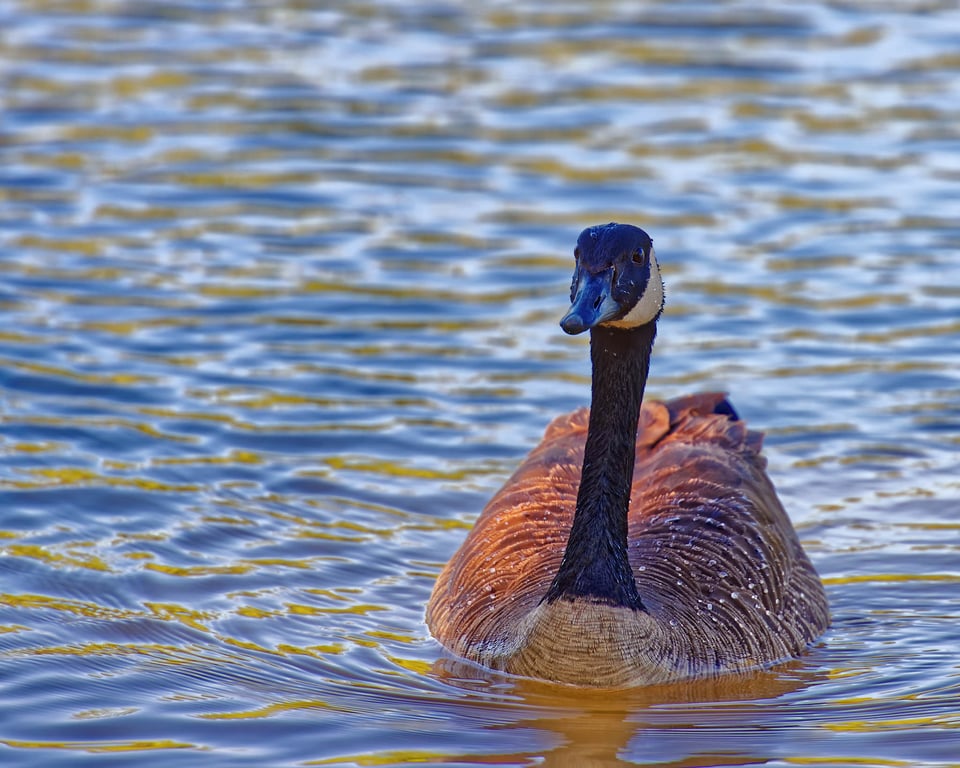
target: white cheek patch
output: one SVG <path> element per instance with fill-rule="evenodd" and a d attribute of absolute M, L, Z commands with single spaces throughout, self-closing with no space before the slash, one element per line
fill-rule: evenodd
<path fill-rule="evenodd" d="M 623 318 L 602 324 L 621 328 L 639 327 L 655 319 L 662 311 L 664 300 L 664 287 L 657 260 L 653 248 L 650 252 L 650 274 L 645 291 L 631 310 Z"/>

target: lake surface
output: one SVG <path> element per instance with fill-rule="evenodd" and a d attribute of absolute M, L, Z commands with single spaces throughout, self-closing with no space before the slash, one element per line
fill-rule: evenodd
<path fill-rule="evenodd" d="M 387 765 L 960 766 L 960 11 L 954 2 L 688 3 L 380 2 L 20 2 L 0 5 L 0 765 L 9 766 L 383 766 Z M 804 659 L 745 679 L 592 695 L 501 677 L 446 659 L 422 621 L 433 580 L 484 505 L 556 415 L 589 401 L 587 341 L 561 334 L 576 236 L 583 227 L 614 220 L 641 225 L 653 235 L 669 291 L 647 393 L 659 397 L 723 388 L 752 427 L 765 430 L 770 472 L 829 593 L 834 626 Z"/>

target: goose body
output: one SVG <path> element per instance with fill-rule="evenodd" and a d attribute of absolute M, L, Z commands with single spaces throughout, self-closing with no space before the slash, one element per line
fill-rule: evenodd
<path fill-rule="evenodd" d="M 760 433 L 748 430 L 722 393 L 700 394 L 665 402 L 641 401 L 662 300 L 662 284 L 649 235 L 634 226 L 611 224 L 585 230 L 579 238 L 571 308 L 561 324 L 567 332 L 591 331 L 593 394 L 591 406 L 553 420 L 542 440 L 488 504 L 464 542 L 440 574 L 427 608 L 427 622 L 434 636 L 453 653 L 492 668 L 531 677 L 584 686 L 644 685 L 751 670 L 798 655 L 827 628 L 830 616 L 823 588 L 765 471 Z"/>

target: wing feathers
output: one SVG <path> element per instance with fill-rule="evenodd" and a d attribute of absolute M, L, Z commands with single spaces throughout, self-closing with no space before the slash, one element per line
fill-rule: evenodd
<path fill-rule="evenodd" d="M 748 430 L 721 393 L 708 393 L 665 402 L 644 402 L 640 417 L 629 523 L 629 556 L 640 594 L 652 617 L 662 623 L 669 639 L 659 653 L 675 655 L 677 669 L 696 668 L 702 675 L 722 665 L 737 668 L 793 656 L 826 628 L 829 614 L 819 581 L 765 472 L 765 461 L 759 453 L 763 434 Z M 542 440 L 488 504 L 462 546 L 439 577 L 426 616 L 434 635 L 451 650 L 484 663 L 493 663 L 520 647 L 529 629 L 528 617 L 538 607 L 560 564 L 575 509 L 589 413 L 585 407 L 551 422 Z"/>

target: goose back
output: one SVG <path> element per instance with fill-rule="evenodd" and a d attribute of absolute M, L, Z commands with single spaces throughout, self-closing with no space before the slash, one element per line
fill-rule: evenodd
<path fill-rule="evenodd" d="M 824 590 L 765 472 L 761 433 L 748 430 L 719 392 L 661 402 L 644 402 L 640 415 L 628 526 L 628 557 L 644 607 L 643 612 L 564 599 L 548 605 L 543 599 L 562 560 L 575 509 L 589 415 L 586 407 L 552 421 L 539 444 L 485 508 L 460 549 L 440 574 L 426 612 L 433 636 L 457 655 L 509 672 L 581 684 L 640 684 L 757 668 L 798 654 L 827 627 L 829 616 Z"/>

